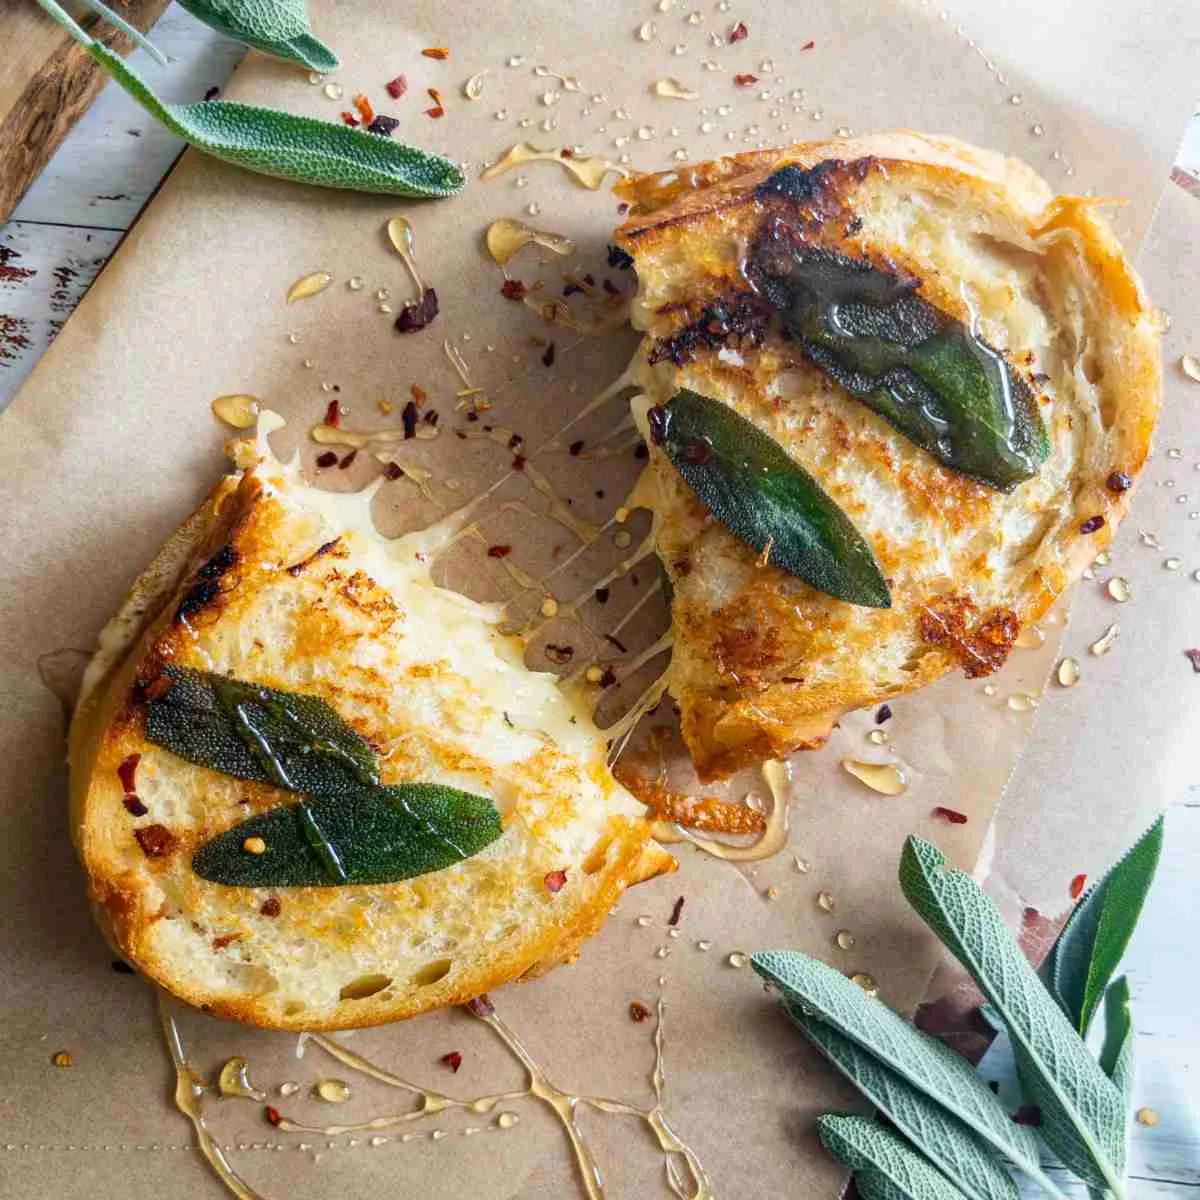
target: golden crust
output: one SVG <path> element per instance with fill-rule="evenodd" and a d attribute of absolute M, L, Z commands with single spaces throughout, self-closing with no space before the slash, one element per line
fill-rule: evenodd
<path fill-rule="evenodd" d="M 1149 451 L 1161 386 L 1157 323 L 1129 262 L 1092 198 L 1058 196 L 1024 164 L 953 141 L 902 131 L 737 156 L 625 181 L 618 190 L 632 208 L 615 241 L 635 259 L 640 284 L 633 321 L 648 333 L 637 374 L 644 391 L 662 401 L 683 385 L 723 400 L 766 430 L 811 472 L 866 535 L 892 588 L 891 610 L 860 609 L 823 596 L 774 568 L 757 568 L 754 554 L 720 527 L 660 453 L 654 452 L 636 494 L 655 511 L 657 545 L 675 589 L 671 690 L 681 707 L 684 734 L 702 779 L 721 776 L 766 757 L 821 745 L 842 713 L 924 686 L 959 665 L 978 666 L 975 649 L 1010 640 L 1020 626 L 1036 620 L 1109 542 L 1132 497 L 1106 485 L 1113 472 L 1136 478 Z M 772 330 L 715 344 L 683 341 L 708 304 L 745 294 L 742 259 L 766 214 L 786 207 L 756 195 L 757 187 L 783 165 L 823 165 L 819 186 L 784 210 L 809 241 L 913 276 L 923 297 L 960 320 L 976 319 L 1037 395 L 1055 450 L 1037 477 L 1005 495 L 950 472 L 833 384 Z M 954 637 L 931 634 L 949 603 L 963 626 Z M 1080 526 L 1097 516 L 1104 524 L 1088 534 Z"/>
<path fill-rule="evenodd" d="M 428 585 L 400 596 L 374 576 L 355 532 L 331 539 L 328 522 L 294 501 L 289 484 L 253 469 L 220 485 L 141 577 L 106 635 L 70 733 L 71 825 L 99 923 L 116 950 L 174 996 L 216 1015 L 271 1028 L 330 1029 L 378 1024 L 452 1004 L 566 961 L 599 927 L 625 887 L 674 868 L 673 859 L 654 843 L 640 807 L 604 767 L 602 736 L 564 746 L 531 739 L 506 746 L 507 761 L 483 734 L 457 736 L 452 713 L 431 725 L 410 720 L 408 709 L 474 702 L 470 720 L 488 724 L 488 697 L 475 694 L 452 650 L 435 644 L 451 632 L 417 626 L 412 609 L 450 595 Z M 321 695 L 383 752 L 383 779 L 436 778 L 500 795 L 505 835 L 481 854 L 442 872 L 383 887 L 260 889 L 222 887 L 195 877 L 189 862 L 198 845 L 252 813 L 287 799 L 265 785 L 246 784 L 186 763 L 145 741 L 140 683 L 154 679 L 167 661 L 216 670 Z M 118 768 L 133 753 L 141 756 L 135 778 L 147 815 L 129 814 Z M 340 990 L 354 979 L 386 971 L 394 983 L 363 999 L 341 999 Z M 488 669 L 515 669 L 511 647 L 480 620 L 479 645 L 499 657 Z M 165 854 L 152 856 L 134 839 L 156 825 L 170 832 Z M 566 868 L 569 884 L 552 896 L 543 884 L 546 872 Z M 282 902 L 273 916 L 263 915 L 262 902 L 272 895 Z"/>

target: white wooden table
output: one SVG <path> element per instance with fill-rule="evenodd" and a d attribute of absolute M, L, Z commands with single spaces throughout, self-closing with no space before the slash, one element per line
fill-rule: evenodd
<path fill-rule="evenodd" d="M 115 86 L 109 84 L 0 231 L 0 267 L 10 268 L 0 280 L 0 411 L 8 403 L 179 154 L 182 147 Z M 1197 1000 L 1200 989 L 1200 787 L 1170 811 L 1164 859 L 1157 884 L 1127 960 L 1138 1032 L 1136 1105 L 1152 1107 L 1162 1117 L 1157 1127 L 1135 1126 L 1130 1173 L 1131 1200 L 1200 1200 L 1200 1023 Z M 244 53 L 241 47 L 211 32 L 173 5 L 154 28 L 154 41 L 176 61 L 170 73 L 154 74 L 166 99 L 193 100 L 226 81 Z M 1200 109 L 1189 127 L 1176 167 L 1175 182 L 1200 196 Z M 993 1079 L 1007 1074 L 1003 1046 L 994 1049 L 982 1068 Z M 149 64 L 140 50 L 132 61 L 141 67 Z M 1084 1188 L 1067 1188 L 1070 1195 L 1087 1196 Z"/>

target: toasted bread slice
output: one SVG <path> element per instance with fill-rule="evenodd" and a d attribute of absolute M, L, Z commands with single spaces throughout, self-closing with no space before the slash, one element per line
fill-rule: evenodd
<path fill-rule="evenodd" d="M 103 636 L 71 732 L 72 826 L 100 923 L 118 951 L 169 992 L 216 1015 L 274 1028 L 327 1029 L 381 1023 L 454 1003 L 568 960 L 599 926 L 625 887 L 675 867 L 652 839 L 642 806 L 614 780 L 605 763 L 605 743 L 584 706 L 559 689 L 553 676 L 527 670 L 518 641 L 497 632 L 498 611 L 433 585 L 429 571 L 438 543 L 437 529 L 388 543 L 371 526 L 368 496 L 336 496 L 303 483 L 297 466 L 275 462 L 262 434 L 240 446 L 245 469 L 225 479 L 147 571 Z M 480 853 L 443 870 L 388 885 L 276 888 L 233 887 L 205 881 L 191 867 L 198 846 L 257 812 L 296 802 L 295 795 L 188 763 L 146 739 L 143 683 L 169 662 L 323 699 L 379 752 L 381 782 L 428 781 L 491 797 L 502 815 L 503 833 Z M 131 815 L 119 767 L 138 754 L 133 784 L 143 815 Z"/>
<path fill-rule="evenodd" d="M 1058 196 L 1024 164 L 947 139 L 899 132 L 737 156 L 630 180 L 617 189 L 632 208 L 615 241 L 634 259 L 640 285 L 632 319 L 646 335 L 633 376 L 649 401 L 663 404 L 682 387 L 722 401 L 765 431 L 811 474 L 865 537 L 891 589 L 891 608 L 857 607 L 821 593 L 769 564 L 717 522 L 657 448 L 634 495 L 655 513 L 657 546 L 674 588 L 671 690 L 681 707 L 684 735 L 702 778 L 724 775 L 747 763 L 821 745 L 841 714 L 921 687 L 957 667 L 979 676 L 1000 666 L 1020 628 L 1036 620 L 1110 541 L 1149 449 L 1160 393 L 1159 327 L 1136 277 L 1093 197 Z M 915 282 L 917 296 L 982 334 L 1030 389 L 1051 441 L 1051 453 L 1034 476 L 1005 492 L 951 470 L 834 382 L 757 305 L 745 264 L 767 220 L 799 246 L 821 248 Z M 790 164 L 789 187 L 778 187 L 776 172 Z"/>

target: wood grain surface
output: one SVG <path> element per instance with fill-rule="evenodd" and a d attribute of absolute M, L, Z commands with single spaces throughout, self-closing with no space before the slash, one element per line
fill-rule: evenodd
<path fill-rule="evenodd" d="M 37 7 L 35 0 L 0 0 L 0 44 L 6 48 L 0 63 L 0 221 L 6 219 L 73 126 L 86 111 L 107 79 L 104 73 L 81 45 Z M 113 0 L 113 9 L 142 31 L 148 28 L 166 8 L 169 0 Z M 133 45 L 130 37 L 91 17 L 82 17 L 79 22 L 93 36 L 118 53 L 127 54 Z"/>

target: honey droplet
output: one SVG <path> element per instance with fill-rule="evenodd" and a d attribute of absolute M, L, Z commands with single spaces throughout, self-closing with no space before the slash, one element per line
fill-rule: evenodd
<path fill-rule="evenodd" d="M 907 789 L 907 780 L 903 771 L 894 764 L 884 763 L 873 763 L 852 759 L 843 759 L 841 765 L 846 771 L 872 790 L 885 795 L 894 796 L 902 794 Z"/>
<path fill-rule="evenodd" d="M 1092 564 L 1103 566 L 1108 565 L 1111 561 L 1111 554 L 1106 550 L 1098 553 L 1094 559 Z"/>
<path fill-rule="evenodd" d="M 51 1061 L 53 1066 L 62 1069 L 70 1068 L 73 1064 L 73 1055 L 68 1051 L 63 1050 L 55 1053 L 52 1057 Z"/>
<path fill-rule="evenodd" d="M 675 78 L 668 77 L 660 79 L 653 84 L 653 93 L 659 97 L 689 101 L 699 99 L 699 94 L 692 90 Z"/>
<path fill-rule="evenodd" d="M 990 697 L 997 694 L 997 689 L 995 685 L 990 683 L 984 685 L 983 690 L 984 694 Z"/>
<path fill-rule="evenodd" d="M 793 855 L 793 864 L 797 872 L 807 874 L 810 869 L 810 865 L 808 861 L 796 855 Z"/>
<path fill-rule="evenodd" d="M 889 736 L 885 730 L 876 728 L 869 731 L 866 738 L 873 744 L 878 745 L 885 745 L 889 740 Z"/>
<path fill-rule="evenodd" d="M 1106 586 L 1107 595 L 1116 603 L 1127 603 L 1131 598 L 1132 593 L 1129 580 L 1122 576 L 1112 576 Z"/>
<path fill-rule="evenodd" d="M 1152 532 L 1144 530 L 1139 530 L 1139 538 L 1142 544 L 1151 548 L 1160 549 L 1162 548 L 1157 536 Z"/>
<path fill-rule="evenodd" d="M 349 278 L 347 281 L 347 288 L 352 291 L 360 291 L 364 286 L 364 281 L 362 277 L 355 276 Z"/>
<path fill-rule="evenodd" d="M 416 268 L 415 257 L 415 237 L 412 225 L 405 217 L 397 216 L 389 220 L 386 227 L 389 240 L 403 262 L 411 277 L 418 293 L 423 293 L 424 288 Z"/>
<path fill-rule="evenodd" d="M 1047 638 L 1041 627 L 1035 624 L 1031 624 L 1022 627 L 1014 642 L 1015 646 L 1022 649 L 1036 649 L 1041 647 Z"/>
<path fill-rule="evenodd" d="M 1056 673 L 1057 682 L 1064 688 L 1073 687 L 1080 679 L 1080 670 L 1078 660 L 1073 657 L 1066 657 L 1059 663 Z"/>
<path fill-rule="evenodd" d="M 771 885 L 766 889 L 764 894 L 766 899 L 770 901 L 777 899 L 780 893 L 778 886 Z"/>
<path fill-rule="evenodd" d="M 552 596 L 545 596 L 540 607 L 541 616 L 548 618 L 552 618 L 557 615 L 559 609 L 559 605 L 556 599 Z"/>
<path fill-rule="evenodd" d="M 231 394 L 217 397 L 211 404 L 212 411 L 218 419 L 237 429 L 248 429 L 256 424 L 261 404 L 254 396 L 243 394 Z"/>
<path fill-rule="evenodd" d="M 859 972 L 851 976 L 851 981 L 861 988 L 869 998 L 878 995 L 878 986 L 876 981 L 871 975 Z"/>
<path fill-rule="evenodd" d="M 1009 709 L 1019 712 L 1025 712 L 1032 711 L 1038 707 L 1040 702 L 1036 695 L 1026 692 L 1016 692 L 1009 695 L 1006 702 Z"/>
<path fill-rule="evenodd" d="M 496 1119 L 497 1126 L 502 1129 L 511 1129 L 519 1123 L 519 1115 L 510 1111 L 504 1111 L 499 1113 Z"/>
<path fill-rule="evenodd" d="M 245 852 L 252 855 L 259 856 L 264 855 L 267 849 L 267 845 L 264 839 L 258 836 L 251 836 L 244 839 L 242 847 Z"/>
<path fill-rule="evenodd" d="M 567 256 L 575 253 L 576 245 L 571 239 L 553 232 L 536 229 L 521 221 L 509 218 L 501 218 L 490 224 L 484 237 L 489 254 L 497 264 L 504 265 L 524 246 L 533 243 L 561 256 Z"/>
<path fill-rule="evenodd" d="M 640 915 L 635 920 L 635 924 L 640 927 L 648 927 L 652 922 L 652 918 L 647 915 Z"/>
<path fill-rule="evenodd" d="M 1138 1109 L 1135 1115 L 1136 1121 L 1140 1124 L 1147 1127 L 1153 1127 L 1158 1125 L 1160 1121 L 1160 1115 L 1154 1108 L 1146 1106 Z"/>
<path fill-rule="evenodd" d="M 1184 374 L 1194 382 L 1200 383 L 1200 357 L 1189 353 L 1182 356 L 1180 360 L 1180 366 Z"/>
<path fill-rule="evenodd" d="M 668 957 L 670 952 L 669 947 L 663 945 L 656 948 L 655 953 L 655 957 L 659 959 L 664 959 Z"/>
<path fill-rule="evenodd" d="M 843 950 L 849 950 L 853 948 L 855 944 L 855 938 L 849 930 L 843 929 L 837 932 L 834 940 L 836 945 Z"/>
<path fill-rule="evenodd" d="M 278 1090 L 280 1096 L 287 1097 L 291 1096 L 297 1093 L 299 1089 L 299 1084 L 293 1081 L 284 1081 L 279 1085 Z"/>
<path fill-rule="evenodd" d="M 1178 571 L 1182 565 L 1181 559 L 1174 557 L 1170 557 L 1165 559 L 1163 564 L 1164 568 L 1170 571 Z"/>
<path fill-rule="evenodd" d="M 318 1081 L 314 1087 L 315 1095 L 326 1102 L 335 1104 L 347 1102 L 351 1096 L 350 1086 L 343 1080 L 330 1078 Z"/>
<path fill-rule="evenodd" d="M 657 27 L 654 21 L 647 20 L 640 26 L 636 32 L 636 36 L 639 41 L 648 42 L 652 40 L 657 34 Z"/>
<path fill-rule="evenodd" d="M 230 1057 L 222 1066 L 218 1076 L 218 1090 L 222 1096 L 244 1098 L 262 1102 L 265 1098 L 265 1093 L 254 1087 L 249 1078 L 247 1060 L 241 1056 Z"/>
<path fill-rule="evenodd" d="M 697 949 L 702 952 L 706 952 L 710 950 L 712 946 L 711 940 L 705 939 L 700 939 L 695 943 Z"/>
<path fill-rule="evenodd" d="M 342 86 L 333 82 L 325 84 L 322 90 L 326 98 L 333 100 L 337 100 L 341 99 L 344 93 Z"/>
<path fill-rule="evenodd" d="M 483 70 L 473 75 L 465 81 L 462 91 L 466 99 L 473 101 L 479 100 L 483 93 L 484 81 L 487 71 Z"/>
<path fill-rule="evenodd" d="M 826 912 L 834 912 L 835 904 L 833 894 L 827 891 L 822 891 L 817 894 L 816 901 L 819 908 Z"/>
<path fill-rule="evenodd" d="M 615 546 L 622 549 L 627 548 L 632 544 L 632 536 L 627 530 L 620 530 L 615 533 L 613 540 Z"/>
<path fill-rule="evenodd" d="M 325 290 L 333 280 L 333 276 L 327 271 L 317 271 L 304 276 L 298 279 L 290 286 L 286 298 L 286 303 L 291 304 L 298 300 L 310 298 Z"/>
<path fill-rule="evenodd" d="M 734 969 L 743 969 L 749 964 L 749 958 L 744 952 L 736 951 L 728 955 L 726 961 L 728 966 Z"/>
<path fill-rule="evenodd" d="M 1102 656 L 1109 652 L 1118 637 L 1118 628 L 1117 624 L 1111 624 L 1100 638 L 1089 646 L 1089 650 L 1092 655 L 1097 657 Z"/>

